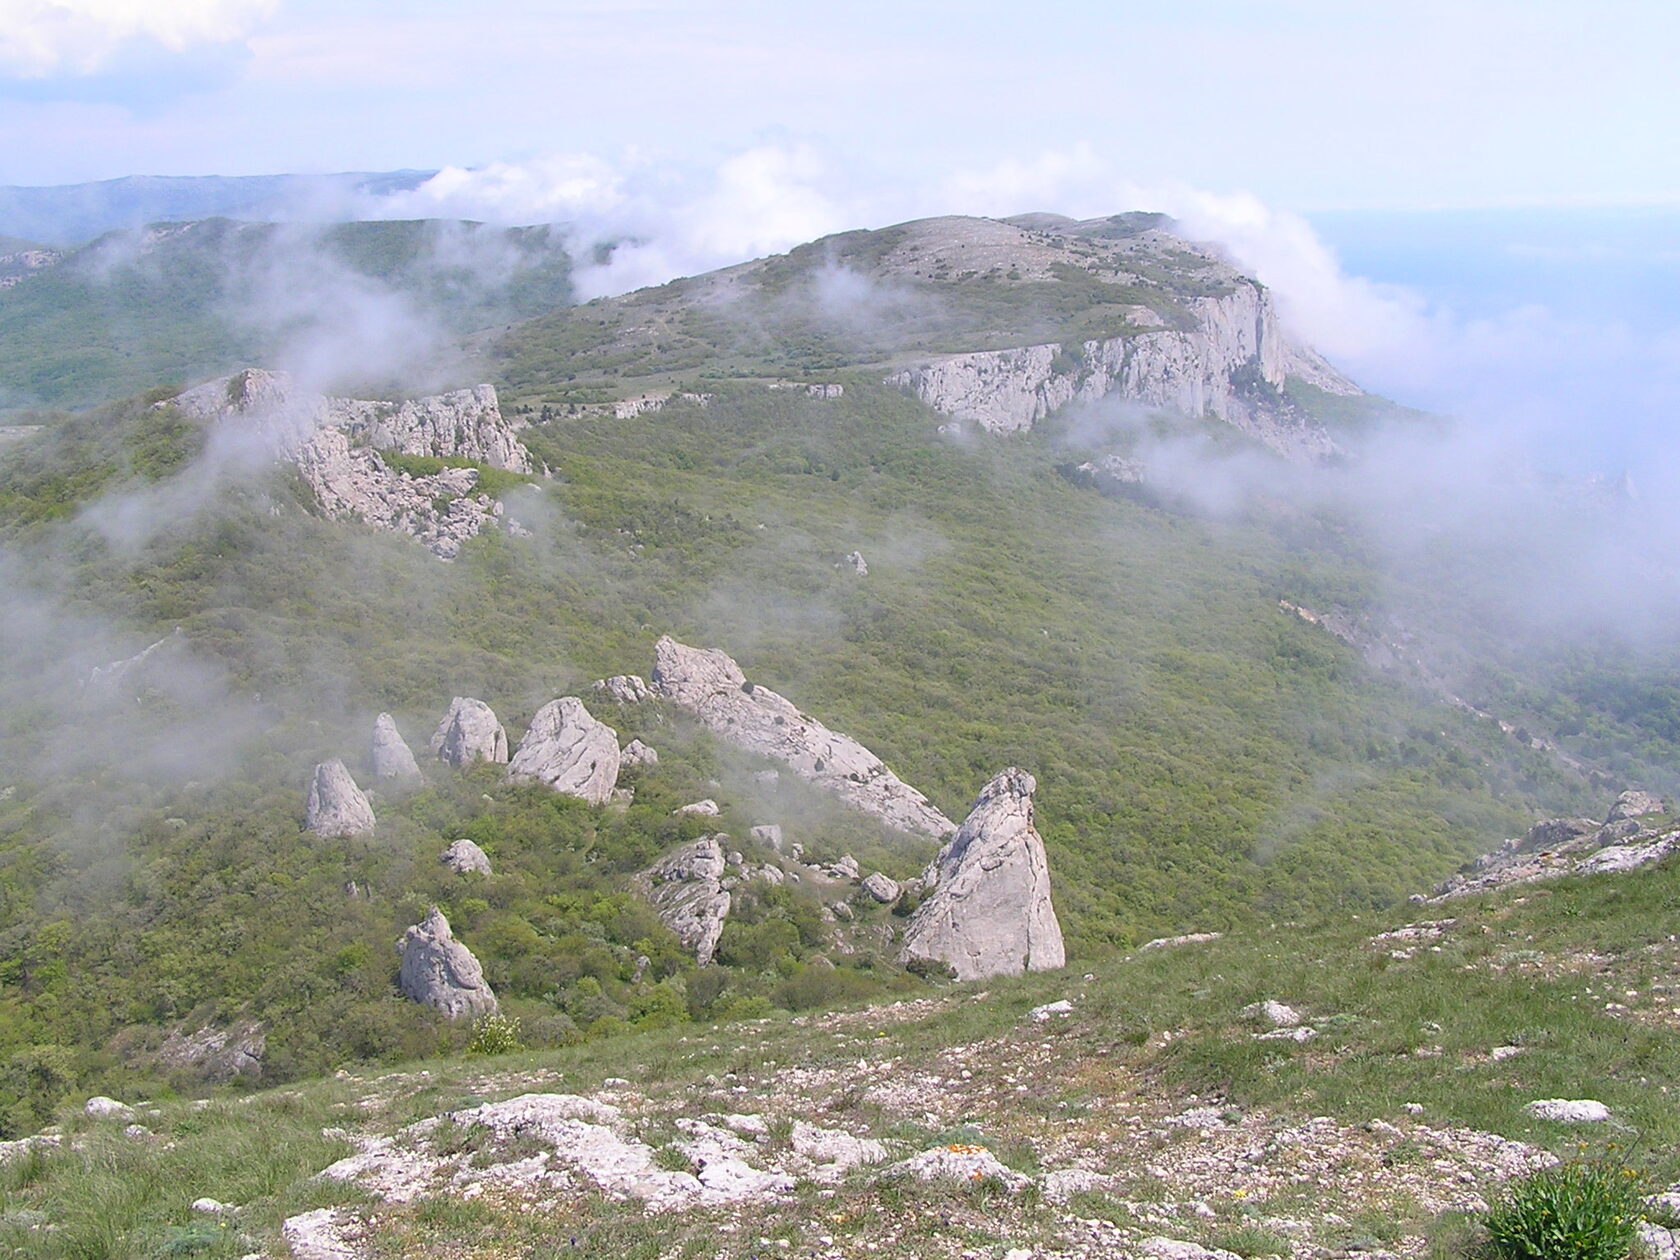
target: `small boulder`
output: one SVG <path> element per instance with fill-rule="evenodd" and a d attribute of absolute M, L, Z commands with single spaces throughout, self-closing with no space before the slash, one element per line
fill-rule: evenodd
<path fill-rule="evenodd" d="M 623 750 L 621 756 L 621 768 L 653 767 L 658 764 L 659 756 L 656 750 L 639 739 L 633 739 Z"/>
<path fill-rule="evenodd" d="M 372 740 L 371 767 L 376 779 L 415 783 L 421 782 L 421 772 L 412 751 L 400 734 L 390 713 L 382 713 L 376 718 Z"/>
<path fill-rule="evenodd" d="M 855 574 L 860 577 L 868 575 L 868 566 L 864 557 L 860 551 L 854 551 L 847 554 L 844 559 L 843 564 L 850 567 Z"/>
<path fill-rule="evenodd" d="M 636 703 L 650 698 L 652 693 L 646 681 L 638 675 L 619 675 L 597 681 L 592 684 L 592 690 L 621 704 Z"/>
<path fill-rule="evenodd" d="M 879 872 L 875 872 L 862 881 L 862 887 L 867 894 L 877 902 L 883 904 L 891 904 L 897 901 L 902 891 L 899 883 Z"/>
<path fill-rule="evenodd" d="M 376 825 L 374 813 L 368 799 L 357 786 L 343 762 L 336 758 L 315 766 L 306 803 L 305 828 L 324 838 L 353 836 L 371 833 Z"/>
<path fill-rule="evenodd" d="M 508 744 L 505 731 L 488 705 L 471 697 L 454 697 L 448 712 L 428 744 L 436 757 L 453 766 L 460 767 L 479 761 L 505 765 L 509 759 Z"/>
<path fill-rule="evenodd" d="M 482 848 L 469 839 L 459 838 L 451 843 L 440 855 L 441 862 L 457 874 L 473 873 L 488 876 L 493 872 L 488 857 Z"/>
<path fill-rule="evenodd" d="M 861 869 L 855 857 L 847 853 L 827 869 L 828 873 L 835 878 L 854 881 L 859 880 Z"/>
<path fill-rule="evenodd" d="M 1275 1028 L 1292 1028 L 1302 1023 L 1302 1017 L 1295 1009 L 1274 1000 L 1268 999 L 1242 1008 L 1240 1013 L 1243 1017 L 1264 1022 Z"/>
<path fill-rule="evenodd" d="M 715 817 L 722 813 L 716 800 L 704 799 L 680 807 L 672 812 L 674 816 L 690 816 Z"/>
<path fill-rule="evenodd" d="M 449 1018 L 478 1017 L 496 1012 L 499 1002 L 485 979 L 479 962 L 467 947 L 455 940 L 445 915 L 435 905 L 424 921 L 407 929 L 400 946 L 399 986 L 404 994 L 413 1000 L 437 1009 Z"/>
<path fill-rule="evenodd" d="M 1523 1107 L 1524 1112 L 1536 1118 L 1561 1123 L 1602 1123 L 1610 1120 L 1611 1114 L 1608 1108 L 1601 1102 L 1594 1100 L 1545 1099 L 1531 1102 Z"/>
<path fill-rule="evenodd" d="M 559 793 L 575 796 L 594 805 L 604 804 L 611 796 L 617 780 L 621 758 L 616 731 L 593 718 L 576 697 L 562 697 L 540 708 L 511 760 L 507 774 L 511 782 L 538 782 Z"/>
<path fill-rule="evenodd" d="M 114 1119 L 131 1120 L 135 1114 L 132 1108 L 108 1096 L 93 1096 L 84 1103 L 84 1114 L 99 1119 Z"/>

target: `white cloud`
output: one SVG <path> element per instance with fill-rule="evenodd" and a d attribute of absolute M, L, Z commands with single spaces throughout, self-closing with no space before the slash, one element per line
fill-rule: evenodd
<path fill-rule="evenodd" d="M 199 45 L 229 43 L 247 34 L 257 22 L 275 12 L 280 0 L 0 0 L 0 71 L 31 80 L 59 74 L 85 75 L 99 71 L 131 45 L 149 43 L 178 54 Z"/>

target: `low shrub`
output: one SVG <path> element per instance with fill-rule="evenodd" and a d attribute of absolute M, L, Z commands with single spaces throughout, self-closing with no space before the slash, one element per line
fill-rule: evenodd
<path fill-rule="evenodd" d="M 1488 1212 L 1485 1221 L 1489 1253 L 1498 1260 L 1626 1260 L 1634 1246 L 1643 1209 L 1644 1183 L 1638 1171 L 1605 1161 L 1572 1161 L 1545 1169 L 1513 1182 Z"/>

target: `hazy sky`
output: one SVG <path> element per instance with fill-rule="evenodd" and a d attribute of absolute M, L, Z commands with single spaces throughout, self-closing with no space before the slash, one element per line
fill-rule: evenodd
<path fill-rule="evenodd" d="M 1046 153 L 1080 151 L 1140 184 L 1175 180 L 1301 209 L 1666 201 L 1680 192 L 1674 137 L 1680 133 L 1680 94 L 1672 88 L 1680 9 L 1669 0 L 1454 0 L 1319 0 L 1027 3 L 980 0 L 849 0 L 818 6 L 776 0 L 167 0 L 0 0 L 0 183 L 63 183 L 136 173 L 189 174 L 464 166 L 586 153 L 616 164 L 631 155 L 713 161 L 763 143 L 804 146 L 874 188 L 976 179 L 1001 163 L 1030 164 Z"/>

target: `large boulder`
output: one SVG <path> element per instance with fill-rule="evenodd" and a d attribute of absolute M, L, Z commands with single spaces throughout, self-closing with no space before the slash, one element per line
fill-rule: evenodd
<path fill-rule="evenodd" d="M 376 824 L 375 815 L 367 798 L 360 790 L 343 762 L 336 758 L 315 766 L 307 798 L 305 824 L 307 829 L 323 837 L 337 837 L 361 835 L 373 832 Z"/>
<path fill-rule="evenodd" d="M 474 954 L 454 938 L 446 917 L 435 905 L 421 923 L 408 928 L 400 945 L 401 957 L 399 984 L 403 993 L 413 1000 L 435 1008 L 450 1018 L 477 1017 L 496 1012 L 498 1003 Z"/>
<path fill-rule="evenodd" d="M 922 876 L 931 889 L 906 926 L 901 956 L 906 961 L 946 962 L 959 980 L 1058 968 L 1065 964 L 1064 942 L 1051 901 L 1047 859 L 1042 840 L 1033 825 L 1033 777 L 1012 767 L 991 780 L 980 793 L 969 816 Z"/>
<path fill-rule="evenodd" d="M 372 740 L 371 765 L 376 779 L 418 783 L 422 776 L 412 751 L 397 729 L 394 719 L 389 713 L 382 713 L 376 718 Z"/>
<path fill-rule="evenodd" d="M 1663 812 L 1664 803 L 1661 797 L 1652 793 L 1636 789 L 1631 789 L 1621 793 L 1608 814 L 1607 823 Z"/>
<path fill-rule="evenodd" d="M 504 764 L 509 760 L 508 745 L 505 731 L 488 705 L 471 697 L 454 697 L 448 712 L 430 740 L 431 751 L 441 760 L 458 767 L 479 761 Z"/>
<path fill-rule="evenodd" d="M 481 847 L 469 839 L 457 838 L 440 855 L 440 861 L 455 873 L 463 875 L 473 873 L 488 876 L 493 872 L 488 856 Z"/>
<path fill-rule="evenodd" d="M 735 745 L 782 762 L 802 778 L 835 793 L 851 805 L 898 829 L 944 838 L 956 825 L 931 805 L 923 795 L 899 779 L 880 759 L 852 738 L 831 731 L 770 689 L 749 682 L 735 661 L 722 651 L 691 648 L 665 635 L 657 642 L 651 684 L 656 692 L 688 710 L 712 732 Z"/>
<path fill-rule="evenodd" d="M 511 781 L 540 783 L 557 792 L 575 796 L 598 806 L 608 801 L 617 782 L 621 758 L 616 731 L 592 717 L 576 697 L 563 697 L 539 708 L 509 764 L 508 776 Z"/>
<path fill-rule="evenodd" d="M 633 879 L 634 888 L 646 898 L 662 921 L 695 956 L 700 966 L 709 964 L 714 954 L 731 904 L 731 895 L 722 885 L 727 863 L 721 842 L 728 837 L 713 834 L 676 848 Z"/>

